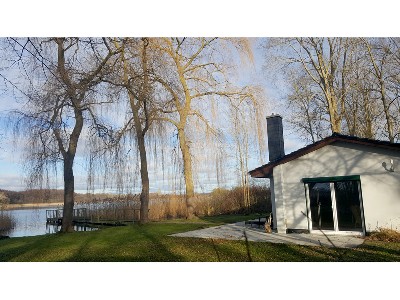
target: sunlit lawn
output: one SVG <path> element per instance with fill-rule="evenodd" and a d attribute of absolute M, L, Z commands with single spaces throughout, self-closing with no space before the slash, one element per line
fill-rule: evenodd
<path fill-rule="evenodd" d="M 340 249 L 283 244 L 261 243 L 252 242 L 204 239 L 170 237 L 169 234 L 187 231 L 242 220 L 249 219 L 249 216 L 220 216 L 200 219 L 195 221 L 177 220 L 148 224 L 143 226 L 135 225 L 120 227 L 112 227 L 90 232 L 78 232 L 70 234 L 58 234 L 0 240 L 0 261 L 114 261 L 118 262 L 129 261 L 151 261 L 155 262 L 168 261 L 176 262 L 181 261 L 201 261 L 205 262 L 222 261 L 287 261 L 291 262 L 304 261 L 400 261 L 400 243 L 392 243 L 365 241 L 363 245 L 355 249 Z"/>

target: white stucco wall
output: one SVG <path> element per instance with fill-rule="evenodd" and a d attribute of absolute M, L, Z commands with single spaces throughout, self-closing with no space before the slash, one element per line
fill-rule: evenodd
<path fill-rule="evenodd" d="M 304 183 L 300 180 L 304 178 L 360 175 L 366 230 L 371 231 L 379 227 L 386 227 L 400 230 L 400 152 L 375 147 L 337 142 L 274 168 L 273 173 L 277 228 L 279 232 L 284 232 L 288 229 L 308 229 L 306 201 Z M 391 158 L 394 163 L 395 172 L 388 172 L 382 164 L 386 163 L 389 170 Z"/>

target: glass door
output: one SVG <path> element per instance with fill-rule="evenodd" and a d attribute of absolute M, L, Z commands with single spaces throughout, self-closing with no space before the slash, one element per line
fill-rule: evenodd
<path fill-rule="evenodd" d="M 359 187 L 358 182 L 354 181 L 344 181 L 340 182 L 335 182 L 334 186 L 336 205 L 338 224 L 338 231 L 363 231 L 362 223 L 361 206 L 359 192 Z"/>
<path fill-rule="evenodd" d="M 361 192 L 360 181 L 345 181 L 333 180 L 329 182 L 312 182 L 306 183 L 309 225 L 310 231 L 354 232 L 364 232 L 362 203 L 361 198 Z"/>
<path fill-rule="evenodd" d="M 312 229 L 327 230 L 334 230 L 333 210 L 332 205 L 331 194 L 330 183 L 309 183 L 310 206 L 312 223 Z"/>

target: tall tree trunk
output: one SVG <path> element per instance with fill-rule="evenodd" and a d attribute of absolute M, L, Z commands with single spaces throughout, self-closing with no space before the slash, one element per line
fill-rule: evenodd
<path fill-rule="evenodd" d="M 338 112 L 337 102 L 335 97 L 334 92 L 329 90 L 325 92 L 325 95 L 328 106 L 328 110 L 330 119 L 330 122 L 332 133 L 341 133 L 341 120 L 340 116 Z"/>
<path fill-rule="evenodd" d="M 364 132 L 365 137 L 370 139 L 374 139 L 374 135 L 372 127 L 372 123 L 370 119 L 366 119 L 366 123 L 365 134 Z"/>
<path fill-rule="evenodd" d="M 145 145 L 145 139 L 141 129 L 137 127 L 136 128 L 137 141 L 138 145 L 141 165 L 140 169 L 142 188 L 140 196 L 140 224 L 144 224 L 148 222 L 149 200 L 149 180 L 147 164 L 147 157 Z"/>
<path fill-rule="evenodd" d="M 315 143 L 315 139 L 313 130 L 312 125 L 312 119 L 310 115 L 309 106 L 307 102 L 307 104 L 303 102 L 304 104 L 304 110 L 306 115 L 307 125 L 307 126 L 309 130 L 310 136 L 311 134 L 312 143 Z"/>
<path fill-rule="evenodd" d="M 373 139 L 374 137 L 372 119 L 371 114 L 371 110 L 369 101 L 370 101 L 366 93 L 364 91 L 363 94 L 363 98 L 365 121 L 365 129 L 364 134 L 366 138 Z"/>
<path fill-rule="evenodd" d="M 83 126 L 83 118 L 82 111 L 76 108 L 75 111 L 75 118 L 76 122 L 73 130 L 70 136 L 69 146 L 68 150 L 64 154 L 64 203 L 63 214 L 62 227 L 61 232 L 73 232 L 73 218 L 74 196 L 74 184 L 73 165 L 78 143 L 79 137 L 81 133 Z"/>
<path fill-rule="evenodd" d="M 191 219 L 195 217 L 193 204 L 194 198 L 194 184 L 193 179 L 192 164 L 190 150 L 186 138 L 184 129 L 178 128 L 178 136 L 180 144 L 180 147 L 183 159 L 184 167 L 184 175 L 186 190 L 185 197 L 187 209 L 187 219 Z"/>
<path fill-rule="evenodd" d="M 147 160 L 147 156 L 145 142 L 145 134 L 147 130 L 147 127 L 143 128 L 141 122 L 139 115 L 139 103 L 135 103 L 135 99 L 132 93 L 128 93 L 129 95 L 131 108 L 133 116 L 135 127 L 136 139 L 140 157 L 140 169 L 142 188 L 140 196 L 140 224 L 144 224 L 148 222 L 149 198 L 149 181 Z"/>
<path fill-rule="evenodd" d="M 147 49 L 149 42 L 147 38 L 142 38 L 143 43 L 142 56 L 142 66 L 144 74 L 144 78 L 143 85 L 141 93 L 141 102 L 143 103 L 145 118 L 145 124 L 143 129 L 139 118 L 137 118 L 137 124 L 136 128 L 137 132 L 139 152 L 140 156 L 141 164 L 141 175 L 142 189 L 140 197 L 141 204 L 140 213 L 140 223 L 143 224 L 148 222 L 149 200 L 149 181 L 147 159 L 145 144 L 145 135 L 149 127 L 149 121 L 148 108 L 147 103 L 149 95 L 148 91 L 149 85 L 149 78 L 147 60 Z"/>
<path fill-rule="evenodd" d="M 73 225 L 73 218 L 74 196 L 74 184 L 73 165 L 74 157 L 70 153 L 66 153 L 66 157 L 64 159 L 64 203 L 63 212 L 62 225 L 61 232 L 74 232 Z"/>
<path fill-rule="evenodd" d="M 145 142 L 145 137 L 150 125 L 150 119 L 148 111 L 149 83 L 149 76 L 147 62 L 147 56 L 148 38 L 142 38 L 143 43 L 142 56 L 143 79 L 144 80 L 139 93 L 138 100 L 129 88 L 128 89 L 128 94 L 134 122 L 135 126 L 136 139 L 140 157 L 140 169 L 142 189 L 140 196 L 140 224 L 146 224 L 149 220 L 149 182 L 147 156 Z M 124 82 L 126 87 L 130 87 L 128 64 L 124 56 L 124 52 L 122 52 L 123 65 L 124 71 Z M 141 105 L 143 105 L 144 117 L 145 117 L 143 125 L 139 113 L 141 109 Z"/>
<path fill-rule="evenodd" d="M 392 143 L 394 143 L 394 133 L 393 128 L 392 119 L 390 115 L 388 102 L 386 96 L 385 85 L 384 81 L 380 78 L 379 83 L 380 81 L 380 86 L 381 100 L 383 105 L 384 111 L 385 116 L 387 125 L 387 129 L 389 140 Z"/>

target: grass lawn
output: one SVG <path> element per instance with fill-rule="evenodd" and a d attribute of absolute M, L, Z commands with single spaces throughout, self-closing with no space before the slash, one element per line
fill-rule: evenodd
<path fill-rule="evenodd" d="M 174 262 L 187 261 L 201 261 L 205 262 L 224 261 L 232 262 L 237 261 L 281 262 L 322 261 L 393 261 L 400 261 L 400 243 L 372 241 L 366 240 L 362 246 L 354 249 L 338 249 L 295 245 L 252 242 L 187 238 L 169 237 L 169 234 L 188 231 L 252 218 L 255 216 L 216 216 L 192 221 L 182 220 L 174 220 L 147 224 L 142 226 L 134 225 L 119 227 L 112 227 L 90 232 L 79 232 L 68 234 L 57 234 L 0 240 L 0 261 L 40 261 L 44 262 L 57 261 L 112 261 L 116 262 L 133 261 L 145 262 L 150 261 L 155 262 L 170 261 Z"/>

